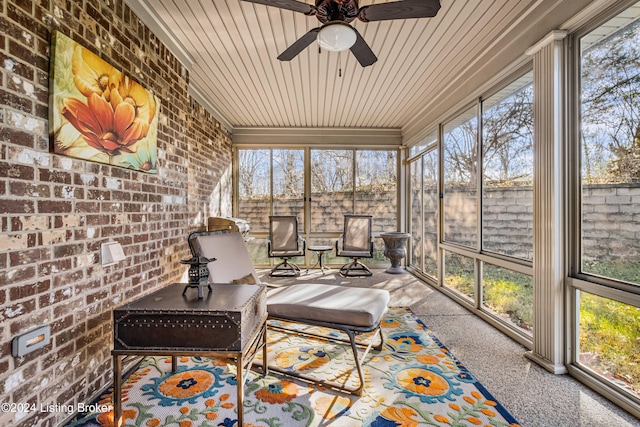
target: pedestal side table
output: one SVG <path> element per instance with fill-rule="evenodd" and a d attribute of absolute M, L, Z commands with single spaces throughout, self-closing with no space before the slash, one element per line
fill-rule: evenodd
<path fill-rule="evenodd" d="M 333 248 L 332 246 L 316 245 L 312 246 L 307 246 L 310 251 L 316 252 L 317 256 L 317 260 L 315 264 L 311 267 L 311 269 L 315 268 L 317 265 L 321 270 L 322 274 L 324 275 L 325 265 L 324 267 L 323 258 L 324 253 L 332 250 Z"/>

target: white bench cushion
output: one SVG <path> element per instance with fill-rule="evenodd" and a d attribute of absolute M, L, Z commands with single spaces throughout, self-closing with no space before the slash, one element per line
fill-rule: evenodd
<path fill-rule="evenodd" d="M 267 311 L 270 316 L 292 318 L 362 327 L 374 327 L 379 323 L 387 309 L 387 305 L 390 299 L 389 292 L 385 290 L 364 288 L 355 288 L 321 284 L 298 284 L 268 290 L 267 299 Z"/>

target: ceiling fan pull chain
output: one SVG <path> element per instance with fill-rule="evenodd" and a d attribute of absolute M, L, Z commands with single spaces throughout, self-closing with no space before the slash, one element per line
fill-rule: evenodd
<path fill-rule="evenodd" d="M 338 53 L 339 57 L 339 77 L 342 77 L 341 66 L 341 55 L 342 57 L 341 53 Z"/>

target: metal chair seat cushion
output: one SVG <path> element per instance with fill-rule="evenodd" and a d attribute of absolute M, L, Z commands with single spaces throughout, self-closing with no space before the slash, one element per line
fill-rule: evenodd
<path fill-rule="evenodd" d="M 272 257 L 276 257 L 280 258 L 283 257 L 304 256 L 304 252 L 303 251 L 289 250 L 287 251 L 271 251 L 270 256 Z"/>
<path fill-rule="evenodd" d="M 339 253 L 339 256 L 346 257 L 369 258 L 373 257 L 372 256 L 372 253 L 369 251 L 346 251 L 344 250 Z"/>
<path fill-rule="evenodd" d="M 357 329 L 373 329 L 379 324 L 387 308 L 390 298 L 389 292 L 385 290 L 361 288 L 348 288 L 339 286 L 319 284 L 301 284 L 269 289 L 267 296 L 267 311 L 270 317 L 280 317 L 304 321 L 333 323 Z"/>

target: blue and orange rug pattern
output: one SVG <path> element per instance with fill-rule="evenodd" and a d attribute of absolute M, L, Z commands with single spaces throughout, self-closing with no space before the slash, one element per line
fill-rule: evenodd
<path fill-rule="evenodd" d="M 363 395 L 359 397 L 298 381 L 292 377 L 276 374 L 262 375 L 259 369 L 251 372 L 245 387 L 244 415 L 246 427 L 346 426 L 353 427 L 482 426 L 515 427 L 520 425 L 509 413 L 448 350 L 408 308 L 389 308 L 382 325 L 385 344 L 381 351 L 372 351 L 363 365 L 366 385 Z M 235 364 L 233 360 L 219 358 L 183 357 L 179 359 L 177 372 L 171 373 L 171 359 L 164 357 L 146 357 L 128 378 L 123 387 L 123 421 L 126 426 L 152 427 L 159 426 L 194 427 L 237 427 Z M 352 353 L 345 346 L 328 340 L 316 339 L 269 329 L 269 362 L 287 370 L 295 370 L 351 386 L 358 384 L 357 374 L 353 371 Z M 114 413 L 110 409 L 112 392 L 108 389 L 97 402 L 104 412 L 80 414 L 66 427 L 112 426 Z M 303 327 L 329 335 L 335 334 L 329 329 Z"/>

